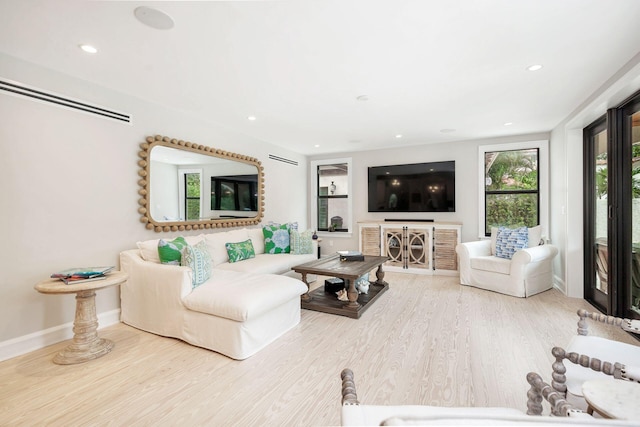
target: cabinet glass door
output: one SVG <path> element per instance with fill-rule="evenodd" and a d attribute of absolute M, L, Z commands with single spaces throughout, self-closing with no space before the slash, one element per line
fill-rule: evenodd
<path fill-rule="evenodd" d="M 428 245 L 428 230 L 415 230 L 409 229 L 407 232 L 407 263 L 409 268 L 429 268 Z"/>
<path fill-rule="evenodd" d="M 384 238 L 385 244 L 386 254 L 389 258 L 388 265 L 404 267 L 403 248 L 404 243 L 403 238 L 403 229 L 386 229 L 384 232 Z"/>

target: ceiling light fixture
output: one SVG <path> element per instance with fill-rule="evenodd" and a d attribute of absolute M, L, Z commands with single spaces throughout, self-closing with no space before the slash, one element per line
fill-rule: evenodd
<path fill-rule="evenodd" d="M 251 115 L 252 116 L 248 116 L 247 119 L 250 121 L 255 121 L 256 119 L 256 117 Z"/>
<path fill-rule="evenodd" d="M 319 144 L 315 144 L 314 146 L 315 148 L 319 148 L 321 146 Z"/>
<path fill-rule="evenodd" d="M 147 6 L 141 6 L 134 9 L 134 14 L 138 21 L 152 28 L 160 30 L 167 30 L 173 28 L 174 22 L 170 16 L 164 12 Z"/>
<path fill-rule="evenodd" d="M 90 54 L 94 54 L 98 52 L 97 48 L 94 47 L 94 46 L 86 44 L 80 44 L 79 47 L 81 49 L 85 52 Z"/>
<path fill-rule="evenodd" d="M 396 133 L 395 138 L 399 139 L 403 137 L 403 135 L 401 134 L 397 134 Z"/>
<path fill-rule="evenodd" d="M 367 101 L 369 100 L 369 96 L 367 95 L 361 95 L 356 97 L 356 100 L 361 101 Z"/>
<path fill-rule="evenodd" d="M 503 126 L 510 126 L 514 124 L 511 122 L 507 122 L 503 124 L 505 125 Z"/>
<path fill-rule="evenodd" d="M 528 71 L 537 71 L 543 68 L 543 66 L 538 64 L 535 64 L 528 67 L 527 68 Z"/>
<path fill-rule="evenodd" d="M 445 128 L 440 130 L 441 133 L 451 133 L 456 131 L 456 129 L 449 128 Z"/>

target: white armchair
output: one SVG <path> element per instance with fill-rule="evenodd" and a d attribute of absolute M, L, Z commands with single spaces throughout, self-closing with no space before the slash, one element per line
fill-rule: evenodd
<path fill-rule="evenodd" d="M 553 285 L 552 274 L 552 261 L 559 251 L 554 245 L 546 244 L 525 248 L 517 251 L 511 259 L 500 258 L 492 254 L 492 240 L 482 240 L 457 244 L 456 251 L 459 257 L 460 279 L 461 284 L 480 288 L 518 297 L 527 297 L 550 289 Z"/>

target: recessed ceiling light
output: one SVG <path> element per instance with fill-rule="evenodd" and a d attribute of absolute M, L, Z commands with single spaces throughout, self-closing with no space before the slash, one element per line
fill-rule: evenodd
<path fill-rule="evenodd" d="M 397 134 L 396 133 L 395 138 L 399 139 L 403 137 L 403 135 L 401 134 Z"/>
<path fill-rule="evenodd" d="M 503 126 L 510 126 L 514 124 L 511 122 L 507 122 L 503 124 L 505 125 Z"/>
<path fill-rule="evenodd" d="M 251 115 L 252 116 L 248 116 L 247 119 L 250 121 L 255 121 L 256 119 L 256 117 Z"/>
<path fill-rule="evenodd" d="M 351 140 L 350 140 L 347 142 L 354 144 L 360 143 L 362 142 L 361 140 L 353 139 Z"/>
<path fill-rule="evenodd" d="M 528 71 L 537 71 L 543 68 L 543 66 L 538 64 L 535 64 L 528 67 L 527 68 Z"/>
<path fill-rule="evenodd" d="M 134 9 L 134 14 L 138 21 L 152 28 L 162 30 L 167 30 L 173 28 L 174 24 L 173 19 L 169 15 L 162 11 L 149 7 L 145 6 L 141 6 Z"/>
<path fill-rule="evenodd" d="M 315 148 L 319 148 L 321 146 L 319 144 L 315 144 L 314 146 Z"/>
<path fill-rule="evenodd" d="M 87 53 L 94 54 L 98 52 L 97 48 L 94 47 L 94 46 L 86 44 L 80 44 L 79 47 L 81 49 L 85 52 Z"/>
<path fill-rule="evenodd" d="M 369 96 L 367 95 L 361 95 L 356 97 L 356 100 L 361 101 L 367 101 L 369 100 Z"/>
<path fill-rule="evenodd" d="M 445 128 L 440 130 L 441 133 L 451 133 L 456 131 L 456 129 L 449 128 Z"/>

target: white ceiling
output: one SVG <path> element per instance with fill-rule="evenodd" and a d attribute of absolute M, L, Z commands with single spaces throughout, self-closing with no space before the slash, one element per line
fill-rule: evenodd
<path fill-rule="evenodd" d="M 640 0 L 314 0 L 181 2 L 30 0 L 0 0 L 0 51 L 150 101 L 174 107 L 254 137 L 306 155 L 474 139 L 550 131 L 640 51 Z M 155 7 L 169 14 L 176 21 L 172 30 L 154 30 L 137 21 L 132 11 L 139 5 Z M 100 51 L 91 56 L 78 49 L 80 43 L 93 43 Z M 534 63 L 545 67 L 534 73 L 525 69 Z M 368 95 L 369 101 L 356 101 L 359 95 Z M 125 111 L 127 106 L 108 106 Z"/>

